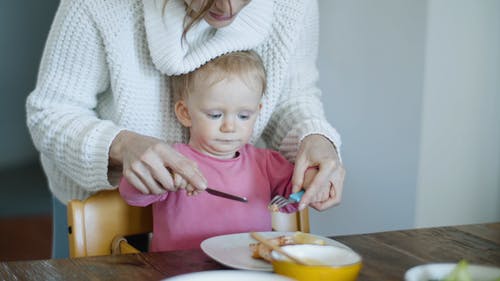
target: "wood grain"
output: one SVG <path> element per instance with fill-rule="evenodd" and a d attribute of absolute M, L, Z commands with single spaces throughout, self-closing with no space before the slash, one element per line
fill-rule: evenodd
<path fill-rule="evenodd" d="M 500 243 L 497 239 L 500 234 L 499 224 L 487 226 L 483 225 L 472 225 L 456 227 L 444 227 L 408 230 L 386 232 L 361 235 L 334 237 L 334 239 L 349 246 L 362 255 L 364 265 L 358 280 L 401 280 L 406 270 L 414 266 L 427 263 L 442 262 L 457 262 L 461 259 L 465 259 L 472 263 L 500 266 Z M 484 229 L 488 229 L 485 235 Z"/>
<path fill-rule="evenodd" d="M 347 245 L 360 254 L 363 259 L 363 266 L 358 281 L 390 280 L 403 280 L 405 271 L 416 265 L 437 262 L 456 262 L 462 258 L 466 259 L 471 263 L 500 266 L 500 223 L 483 224 L 417 229 L 332 237 L 334 239 Z M 6 262 L 0 263 L 0 280 L 159 280 L 177 275 L 193 272 L 222 269 L 229 269 L 210 258 L 200 250 L 186 250 L 158 253 L 143 253 L 127 255 L 94 257 L 71 259 Z"/>

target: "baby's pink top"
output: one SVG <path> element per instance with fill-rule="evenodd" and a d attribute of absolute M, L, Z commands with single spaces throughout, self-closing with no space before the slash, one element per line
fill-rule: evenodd
<path fill-rule="evenodd" d="M 153 205 L 153 211 L 154 225 L 151 251 L 160 251 L 199 248 L 201 242 L 207 238 L 219 235 L 255 231 L 271 231 L 271 215 L 267 206 L 273 196 L 279 194 L 289 197 L 292 187 L 291 180 L 293 172 L 293 165 L 275 151 L 257 148 L 248 144 L 241 148 L 238 156 L 232 159 L 217 159 L 201 153 L 185 144 L 175 144 L 174 148 L 187 157 L 196 161 L 199 168 L 207 180 L 209 187 L 247 198 L 249 203 L 244 203 L 215 196 L 203 192 L 196 196 L 188 197 L 184 191 L 170 192 L 160 195 L 144 195 L 122 178 L 119 188 L 121 195 L 130 205 L 139 206 Z M 296 211 L 296 205 L 286 211 Z"/>

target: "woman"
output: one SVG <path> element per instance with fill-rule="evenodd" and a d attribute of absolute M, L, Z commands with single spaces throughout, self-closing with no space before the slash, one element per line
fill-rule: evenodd
<path fill-rule="evenodd" d="M 300 188 L 305 170 L 310 166 L 319 166 L 319 171 L 301 201 L 300 208 L 309 205 L 319 210 L 324 210 L 340 202 L 345 172 L 339 160 L 340 137 L 325 119 L 320 98 L 321 92 L 316 86 L 318 74 L 315 64 L 318 41 L 318 10 L 316 1 L 304 0 L 291 1 L 249 0 L 62 0 L 48 38 L 41 63 L 36 87 L 27 99 L 27 122 L 35 145 L 41 154 L 41 159 L 52 193 L 63 204 L 74 198 L 82 199 L 101 189 L 113 189 L 122 174 L 139 189 L 146 193 L 161 193 L 173 188 L 173 182 L 168 169 L 183 176 L 196 189 L 206 189 L 205 179 L 194 164 L 171 148 L 167 143 L 188 141 L 187 131 L 175 120 L 173 96 L 169 91 L 167 76 L 190 72 L 211 59 L 231 51 L 253 49 L 262 57 L 266 68 L 268 87 L 263 99 L 263 107 L 256 124 L 252 140 L 263 139 L 270 148 L 276 149 L 295 164 L 293 183 L 295 191 Z M 55 212 L 54 221 L 66 221 L 64 213 Z M 55 200 L 55 209 L 64 209 L 63 205 Z M 58 242 L 54 245 L 68 246 Z"/>

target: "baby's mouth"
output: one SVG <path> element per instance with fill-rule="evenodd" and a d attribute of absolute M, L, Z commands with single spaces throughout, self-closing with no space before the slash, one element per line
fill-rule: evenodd
<path fill-rule="evenodd" d="M 217 142 L 225 144 L 230 144 L 237 143 L 240 141 L 236 139 L 217 139 Z"/>

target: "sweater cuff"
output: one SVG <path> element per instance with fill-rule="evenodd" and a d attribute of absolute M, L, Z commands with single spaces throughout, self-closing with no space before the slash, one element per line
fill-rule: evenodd
<path fill-rule="evenodd" d="M 89 189 L 89 191 L 95 191 L 108 188 L 117 187 L 121 176 L 121 169 L 113 170 L 108 170 L 109 162 L 109 151 L 111 144 L 115 138 L 124 128 L 117 127 L 113 122 L 105 122 L 100 126 L 96 127 L 86 144 L 88 149 L 87 151 L 91 151 L 89 158 L 94 160 L 94 163 L 90 167 L 89 175 L 96 175 L 93 177 L 88 177 L 89 182 L 83 186 L 94 187 Z"/>
<path fill-rule="evenodd" d="M 295 162 L 295 158 L 301 141 L 306 137 L 313 134 L 318 134 L 323 136 L 327 138 L 334 146 L 337 152 L 340 161 L 342 162 L 341 154 L 340 150 L 341 144 L 341 139 L 339 133 L 330 125 L 327 122 L 315 119 L 313 120 L 308 120 L 298 124 L 292 128 L 286 136 L 285 136 L 279 149 L 282 154 L 290 161 Z"/>

